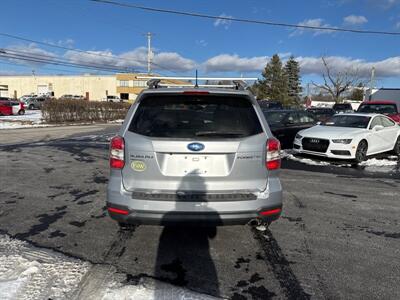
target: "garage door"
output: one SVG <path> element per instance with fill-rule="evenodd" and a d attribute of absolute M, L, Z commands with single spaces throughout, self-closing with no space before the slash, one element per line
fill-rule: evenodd
<path fill-rule="evenodd" d="M 44 95 L 48 94 L 49 90 L 47 85 L 38 85 L 37 88 L 37 94 L 40 95 Z"/>

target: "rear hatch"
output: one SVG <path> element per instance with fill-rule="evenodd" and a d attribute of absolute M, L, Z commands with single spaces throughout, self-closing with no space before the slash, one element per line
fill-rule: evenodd
<path fill-rule="evenodd" d="M 187 191 L 205 193 L 223 193 L 229 191 L 258 191 L 266 189 L 267 179 L 267 170 L 265 166 L 265 148 L 267 137 L 263 130 L 260 120 L 250 99 L 246 96 L 209 94 L 201 95 L 160 93 L 142 98 L 124 136 L 125 144 L 126 165 L 122 172 L 124 188 L 129 191 L 142 191 L 166 192 Z"/>

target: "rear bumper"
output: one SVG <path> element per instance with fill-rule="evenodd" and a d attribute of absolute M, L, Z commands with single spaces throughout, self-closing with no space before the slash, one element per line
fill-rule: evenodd
<path fill-rule="evenodd" d="M 212 226 L 235 225 L 244 225 L 255 219 L 259 219 L 265 222 L 272 222 L 276 220 L 280 217 L 282 206 L 271 208 L 263 208 L 256 212 L 240 212 L 242 213 L 234 212 L 230 213 L 204 212 L 200 213 L 192 212 L 186 212 L 172 211 L 163 213 L 159 212 L 145 211 L 133 211 L 126 207 L 124 207 L 107 204 L 108 207 L 115 208 L 129 212 L 127 215 L 116 213 L 109 211 L 110 217 L 118 222 L 129 224 L 152 225 L 161 225 L 163 226 L 170 225 L 189 224 L 199 226 Z M 268 211 L 273 210 L 280 211 L 267 216 L 261 216 L 260 211 Z"/>
<path fill-rule="evenodd" d="M 163 200 L 159 201 L 150 200 L 132 199 L 132 193 L 125 192 L 121 187 L 117 190 L 111 190 L 115 183 L 109 182 L 107 194 L 107 206 L 110 217 L 118 222 L 131 224 L 154 225 L 159 225 L 190 224 L 203 226 L 238 225 L 243 225 L 255 219 L 260 219 L 266 222 L 271 222 L 276 220 L 280 217 L 282 206 L 282 188 L 278 178 L 270 178 L 267 190 L 258 194 L 256 200 L 240 201 L 190 202 L 182 201 L 167 201 Z"/>

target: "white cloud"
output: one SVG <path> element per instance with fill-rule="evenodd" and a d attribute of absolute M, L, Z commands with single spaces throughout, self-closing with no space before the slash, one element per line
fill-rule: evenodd
<path fill-rule="evenodd" d="M 206 72 L 235 72 L 240 73 L 245 72 L 262 74 L 261 72 L 269 61 L 270 57 L 266 56 L 242 57 L 236 54 L 222 54 L 212 57 L 201 63 L 185 57 L 178 53 L 174 52 L 155 52 L 153 59 L 153 70 L 163 73 L 167 70 L 181 72 L 193 71 L 196 67 L 202 69 Z M 147 66 L 147 49 L 143 46 L 115 56 L 111 50 L 95 51 L 87 51 L 90 53 L 82 53 L 69 50 L 60 55 L 40 48 L 34 44 L 25 45 L 9 46 L 5 48 L 20 53 L 39 58 L 62 58 L 75 63 L 85 64 L 108 65 L 119 67 L 132 68 L 136 70 L 144 70 Z M 390 57 L 382 60 L 374 61 L 369 61 L 361 59 L 339 56 L 330 56 L 325 58 L 331 67 L 333 72 L 340 72 L 348 69 L 357 70 L 361 76 L 369 77 L 372 67 L 375 67 L 377 77 L 396 77 L 400 76 L 400 56 Z M 300 56 L 295 58 L 299 62 L 302 74 L 307 75 L 311 74 L 320 75 L 325 70 L 320 57 L 306 56 Z M 14 59 L 13 62 L 31 66 L 44 65 L 43 63 L 27 62 L 22 62 Z M 279 53 L 284 63 L 292 53 Z"/>
<path fill-rule="evenodd" d="M 325 29 L 313 29 L 303 28 L 299 28 L 295 30 L 290 34 L 290 37 L 301 35 L 306 32 L 313 32 L 314 37 L 315 36 L 323 34 L 330 34 L 334 32 L 333 30 Z M 335 27 L 329 24 L 324 22 L 324 19 L 320 18 L 315 18 L 317 19 L 309 19 L 299 23 L 296 25 L 303 26 L 319 27 L 326 28 L 335 28 Z"/>
<path fill-rule="evenodd" d="M 357 15 L 350 15 L 343 18 L 343 21 L 345 25 L 360 25 L 364 24 L 368 22 L 367 18 L 365 16 Z"/>
<path fill-rule="evenodd" d="M 326 59 L 333 72 L 342 72 L 346 70 L 352 70 L 357 71 L 360 76 L 369 77 L 373 66 L 376 70 L 376 75 L 380 77 L 389 77 L 400 76 L 400 57 L 390 57 L 386 59 L 378 61 L 367 61 L 360 59 L 355 59 L 347 57 L 337 56 L 329 56 L 331 57 L 326 57 Z M 318 75 L 322 74 L 324 67 L 321 58 L 317 57 L 298 57 L 295 59 L 299 62 L 302 74 L 313 74 Z"/>
<path fill-rule="evenodd" d="M 389 77 L 400 76 L 400 56 L 396 57 L 390 57 L 386 59 L 377 61 L 369 61 L 347 57 L 337 56 L 325 57 L 333 72 L 342 72 L 348 70 L 356 71 L 360 76 L 369 77 L 372 67 L 375 67 L 377 77 Z M 202 64 L 206 72 L 253 72 L 260 73 L 271 58 L 267 56 L 245 57 L 241 57 L 237 55 L 222 54 L 209 59 Z M 295 58 L 299 63 L 302 75 L 322 75 L 324 68 L 321 57 L 304 57 L 300 56 Z M 288 57 L 279 55 L 283 58 L 284 63 Z"/>
<path fill-rule="evenodd" d="M 35 60 L 45 60 L 57 58 L 57 54 L 40 48 L 34 43 L 31 43 L 27 45 L 12 45 L 3 49 L 7 54 L 13 56 L 18 56 L 21 58 L 25 58 L 26 60 L 19 59 L 15 58 L 6 59 L 14 63 L 17 63 L 21 65 L 36 66 L 40 66 L 45 64 Z"/>
<path fill-rule="evenodd" d="M 223 18 L 219 19 L 217 19 L 214 21 L 214 25 L 215 27 L 222 26 L 226 29 L 228 29 L 230 26 L 232 22 L 232 21 L 228 19 L 233 17 L 229 15 L 227 15 L 224 13 L 218 16 Z"/>
<path fill-rule="evenodd" d="M 58 46 L 72 48 L 75 43 L 75 41 L 74 40 L 70 38 L 65 38 L 67 39 L 63 39 L 56 41 L 48 39 L 45 39 L 44 42 L 47 43 Z"/>
<path fill-rule="evenodd" d="M 147 48 L 143 47 L 139 47 L 133 50 L 118 55 L 114 55 L 111 50 L 97 51 L 86 51 L 87 53 L 82 53 L 70 50 L 65 53 L 64 57 L 75 63 L 85 64 L 108 65 L 124 68 L 143 69 L 147 68 Z M 196 63 L 192 60 L 183 57 L 177 53 L 173 52 L 160 52 L 154 54 L 152 60 L 153 64 L 152 68 L 155 70 L 161 71 L 166 69 L 174 71 L 187 71 L 192 70 L 196 67 Z"/>
<path fill-rule="evenodd" d="M 246 58 L 248 57 L 239 57 L 238 55 L 222 54 L 217 56 L 216 56 L 209 59 L 203 63 L 203 67 L 205 68 L 206 72 L 250 72 L 261 71 L 265 66 L 269 59 L 269 57 L 265 56 Z"/>

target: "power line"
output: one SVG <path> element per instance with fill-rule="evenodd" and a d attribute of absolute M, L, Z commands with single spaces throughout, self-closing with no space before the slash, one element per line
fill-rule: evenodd
<path fill-rule="evenodd" d="M 78 65 L 83 66 L 98 67 L 103 68 L 107 68 L 115 71 L 115 70 L 123 72 L 130 72 L 134 71 L 132 68 L 128 67 L 120 67 L 113 65 L 107 64 L 85 63 L 80 63 L 51 56 L 37 53 L 32 53 L 32 54 L 25 51 L 20 51 L 12 49 L 4 48 L 0 48 L 0 54 L 17 55 L 30 58 L 33 59 L 39 59 L 47 61 L 48 60 L 65 63 Z"/>
<path fill-rule="evenodd" d="M 114 55 L 109 55 L 82 50 L 74 48 L 67 47 L 45 42 L 35 40 L 28 38 L 23 37 L 2 32 L 0 32 L 0 36 L 2 36 L 23 41 L 37 44 L 50 47 L 66 50 L 97 56 L 101 57 L 112 58 L 123 61 L 126 61 L 130 63 L 134 62 L 143 64 L 147 64 L 147 61 L 143 60 L 133 60 L 116 56 Z M 160 69 L 174 73 L 177 73 L 167 68 L 153 62 L 152 61 L 152 65 L 156 66 Z"/>
<path fill-rule="evenodd" d="M 108 0 L 87 0 L 92 2 L 112 5 L 137 9 L 147 11 L 163 13 L 179 15 L 201 18 L 211 19 L 216 20 L 224 20 L 263 25 L 274 26 L 286 27 L 300 29 L 308 29 L 315 30 L 332 31 L 353 33 L 362 34 L 390 35 L 400 35 L 400 32 L 387 31 L 369 30 L 362 30 L 346 28 L 334 27 L 329 26 L 327 27 L 316 26 L 295 24 L 280 22 L 276 22 L 270 21 L 241 18 L 218 16 L 199 13 L 158 8 L 139 5 Z"/>
<path fill-rule="evenodd" d="M 71 73 L 75 74 L 77 72 L 70 70 L 66 69 L 52 68 L 40 66 L 36 68 L 39 69 L 41 69 L 53 71 L 64 72 Z M 11 65 L 17 67 L 26 68 L 32 70 L 33 68 L 32 66 L 24 65 L 23 65 L 19 63 L 14 63 L 7 61 L 0 61 L 0 64 L 5 65 Z M 113 72 L 107 71 L 100 71 L 103 72 L 107 73 L 111 73 Z"/>
<path fill-rule="evenodd" d="M 90 69 L 113 72 L 119 72 L 122 70 L 113 68 L 97 66 L 93 65 L 88 65 L 72 63 L 63 61 L 59 61 L 50 59 L 45 59 L 34 57 L 27 55 L 14 54 L 10 53 L 11 54 L 5 53 L 0 53 L 0 58 L 6 58 L 10 60 L 16 60 L 32 62 L 47 64 L 57 65 L 77 68 L 86 69 Z"/>

